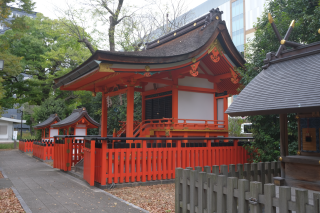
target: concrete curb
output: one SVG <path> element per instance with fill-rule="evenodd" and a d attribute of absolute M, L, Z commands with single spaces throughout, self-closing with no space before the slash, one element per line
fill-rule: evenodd
<path fill-rule="evenodd" d="M 15 195 L 19 201 L 22 207 L 26 213 L 32 213 L 32 212 L 23 199 L 17 190 L 12 186 L 11 188 Z M 0 168 L 0 170 L 4 178 L 8 178 L 10 180 L 4 172 L 2 168 Z"/>
<path fill-rule="evenodd" d="M 12 186 L 11 188 L 13 191 L 15 195 L 19 201 L 22 207 L 26 213 L 32 213 L 32 212 L 23 199 L 17 190 Z"/>

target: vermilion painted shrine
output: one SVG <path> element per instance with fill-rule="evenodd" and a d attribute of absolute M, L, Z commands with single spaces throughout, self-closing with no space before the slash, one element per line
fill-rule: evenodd
<path fill-rule="evenodd" d="M 115 52 L 98 50 L 84 63 L 69 73 L 55 80 L 54 88 L 73 91 L 78 90 L 91 91 L 94 96 L 98 91 L 103 94 L 102 103 L 101 136 L 87 137 L 83 146 L 83 177 L 92 185 L 96 182 L 102 185 L 116 183 L 170 179 L 175 178 L 175 167 L 185 168 L 198 166 L 247 163 L 247 155 L 237 138 L 228 138 L 228 115 L 224 113 L 228 106 L 227 99 L 230 95 L 237 94 L 240 79 L 234 70 L 238 67 L 243 67 L 245 61 L 235 47 L 227 30 L 225 22 L 220 20 L 222 12 L 217 9 L 212 9 L 208 14 L 154 41 L 147 44 L 146 50 L 138 52 Z M 107 99 L 123 93 L 127 93 L 127 118 L 122 128 L 111 137 L 107 137 Z M 60 156 L 55 158 L 54 167 L 69 171 L 76 155 L 74 149 L 75 143 L 71 136 L 66 135 L 55 137 L 55 154 Z M 142 96 L 142 121 L 134 121 L 134 92 L 140 92 Z M 61 121 L 52 127 L 59 127 Z"/>

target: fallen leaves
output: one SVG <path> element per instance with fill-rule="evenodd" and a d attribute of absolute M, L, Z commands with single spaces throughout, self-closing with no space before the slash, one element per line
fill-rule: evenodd
<path fill-rule="evenodd" d="M 4 189 L 0 190 L 0 212 L 8 213 L 11 212 L 24 212 L 24 211 L 19 201 L 16 197 L 14 193 L 11 188 L 7 188 L 9 189 Z"/>
<path fill-rule="evenodd" d="M 165 213 L 169 212 L 172 213 L 176 211 L 174 211 L 175 193 L 175 188 L 174 184 L 167 184 L 163 185 L 144 186 L 132 187 L 127 187 L 118 189 L 106 190 L 110 193 L 118 197 L 144 209 L 152 213 Z"/>
<path fill-rule="evenodd" d="M 3 178 L 5 177 L 3 176 L 1 170 L 0 173 L 0 179 Z"/>

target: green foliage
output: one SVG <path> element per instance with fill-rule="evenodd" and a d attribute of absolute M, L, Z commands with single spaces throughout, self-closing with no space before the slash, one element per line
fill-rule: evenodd
<path fill-rule="evenodd" d="M 0 149 L 14 149 L 14 143 L 0 143 Z M 18 148 L 18 144 L 17 142 L 17 146 Z"/>
<path fill-rule="evenodd" d="M 276 52 L 279 46 L 279 42 L 268 20 L 267 12 L 270 12 L 281 35 L 284 36 L 292 20 L 296 21 L 294 29 L 289 38 L 290 41 L 307 44 L 318 41 L 320 40 L 320 35 L 316 32 L 319 28 L 320 13 L 319 0 L 276 0 L 267 2 L 265 10 L 262 15 L 258 20 L 255 26 L 256 29 L 255 36 L 246 46 L 246 58 L 247 62 L 245 70 L 241 69 L 238 70 L 242 77 L 241 84 L 246 85 L 256 76 L 262 71 L 263 62 L 268 52 Z M 251 150 L 259 154 L 253 154 L 253 160 L 260 161 L 271 161 L 276 159 L 280 155 L 279 142 L 280 138 L 279 127 L 279 115 L 268 115 L 266 116 L 251 116 L 247 119 L 252 123 L 253 134 L 255 141 Z M 296 153 L 297 149 L 297 122 L 294 114 L 288 114 L 288 129 L 290 154 Z"/>
<path fill-rule="evenodd" d="M 229 117 L 228 122 L 228 126 L 229 136 L 236 137 L 244 136 L 241 133 L 241 124 L 245 122 L 245 120 L 240 118 L 233 118 Z"/>
<path fill-rule="evenodd" d="M 33 135 L 31 135 L 31 132 L 27 131 L 24 132 L 22 132 L 22 137 L 21 136 L 21 132 L 18 132 L 17 139 L 17 140 L 21 140 L 22 139 L 22 140 L 31 139 L 39 139 L 37 138 Z"/>
<path fill-rule="evenodd" d="M 35 3 L 30 0 L 0 0 L 0 22 L 3 23 L 8 18 L 11 13 L 11 11 L 10 7 L 13 7 L 21 9 L 26 12 L 30 12 L 33 10 Z"/>
<path fill-rule="evenodd" d="M 12 108 L 13 104 L 18 103 L 22 104 L 27 102 L 31 105 L 39 105 L 53 93 L 52 87 L 54 78 L 60 77 L 73 69 L 79 65 L 91 55 L 87 48 L 78 42 L 76 38 L 70 35 L 62 22 L 57 20 L 52 20 L 40 14 L 34 19 L 25 16 L 25 28 L 15 27 L 0 36 L 0 49 L 4 50 L 9 54 L 13 55 L 19 59 L 21 59 L 20 63 L 16 63 L 18 72 L 14 73 L 8 73 L 4 79 L 3 85 L 5 90 L 5 97 L 0 101 L 0 105 L 7 108 Z M 13 23 L 13 27 L 20 20 L 16 19 Z"/>

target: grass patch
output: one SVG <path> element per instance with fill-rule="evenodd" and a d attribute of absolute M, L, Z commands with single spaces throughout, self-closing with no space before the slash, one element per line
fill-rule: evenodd
<path fill-rule="evenodd" d="M 14 149 L 14 143 L 0 143 L 0 149 Z M 18 141 L 17 143 L 17 148 L 18 146 Z"/>

